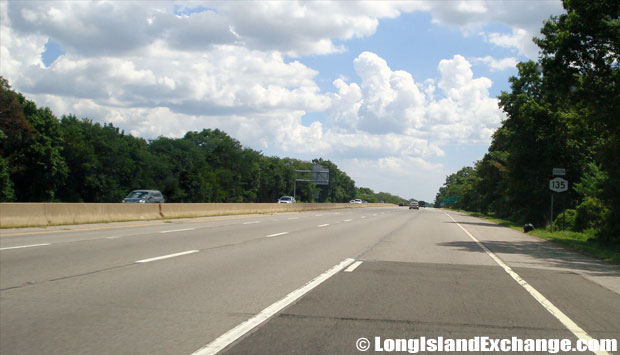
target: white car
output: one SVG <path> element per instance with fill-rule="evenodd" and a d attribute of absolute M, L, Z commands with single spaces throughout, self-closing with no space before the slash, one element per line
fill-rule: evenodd
<path fill-rule="evenodd" d="M 360 204 L 364 202 L 360 199 L 353 199 L 355 200 L 351 200 L 350 203 L 358 203 Z"/>
<path fill-rule="evenodd" d="M 296 203 L 296 201 L 294 197 L 290 196 L 283 196 L 279 198 L 278 203 Z"/>

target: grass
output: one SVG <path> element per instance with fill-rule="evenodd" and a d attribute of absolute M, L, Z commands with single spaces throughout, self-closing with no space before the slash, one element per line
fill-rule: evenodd
<path fill-rule="evenodd" d="M 620 249 L 615 249 L 600 243 L 595 239 L 594 231 L 577 232 L 569 231 L 557 231 L 551 232 L 545 229 L 535 229 L 527 234 L 529 234 L 569 248 L 583 254 L 616 264 L 620 264 Z M 472 216 L 482 218 L 493 222 L 499 225 L 511 228 L 523 232 L 523 226 L 514 222 L 508 220 L 496 218 L 492 216 L 486 215 L 481 213 L 458 210 L 460 212 L 466 213 Z"/>

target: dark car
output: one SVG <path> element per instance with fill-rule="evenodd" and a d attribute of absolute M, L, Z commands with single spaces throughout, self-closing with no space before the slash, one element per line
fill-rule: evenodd
<path fill-rule="evenodd" d="M 154 190 L 134 190 L 121 202 L 126 203 L 164 203 L 165 201 L 164 197 L 160 191 Z"/>

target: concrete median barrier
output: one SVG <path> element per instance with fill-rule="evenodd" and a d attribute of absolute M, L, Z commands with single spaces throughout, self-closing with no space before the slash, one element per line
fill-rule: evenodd
<path fill-rule="evenodd" d="M 0 228 L 39 227 L 58 225 L 147 220 L 247 214 L 266 214 L 271 213 L 350 208 L 379 207 L 395 206 L 391 204 L 308 203 L 285 204 L 269 203 L 182 203 L 148 204 L 98 203 L 0 203 Z"/>

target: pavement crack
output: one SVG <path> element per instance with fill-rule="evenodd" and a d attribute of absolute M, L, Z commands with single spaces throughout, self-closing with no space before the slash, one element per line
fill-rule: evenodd
<path fill-rule="evenodd" d="M 351 317 L 345 317 L 341 316 L 337 317 L 314 315 L 305 315 L 285 313 L 281 313 L 278 317 L 293 319 L 308 319 L 342 321 L 364 322 L 368 322 L 392 324 L 412 325 L 447 326 L 490 329 L 515 330 L 544 331 L 555 330 L 562 331 L 566 328 L 533 327 L 515 326 L 508 325 L 504 326 L 487 324 L 463 323 L 457 322 L 433 322 L 413 320 L 399 319 L 373 318 Z"/>
<path fill-rule="evenodd" d="M 42 284 L 46 283 L 53 282 L 75 278 L 80 277 L 87 276 L 100 273 L 117 269 L 123 268 L 137 264 L 132 263 L 128 264 L 116 266 L 98 270 L 77 274 L 73 275 L 69 275 L 52 279 L 33 282 L 31 281 L 25 282 L 20 285 L 13 286 L 5 288 L 0 289 L 0 292 L 14 289 L 18 289 Z"/>

